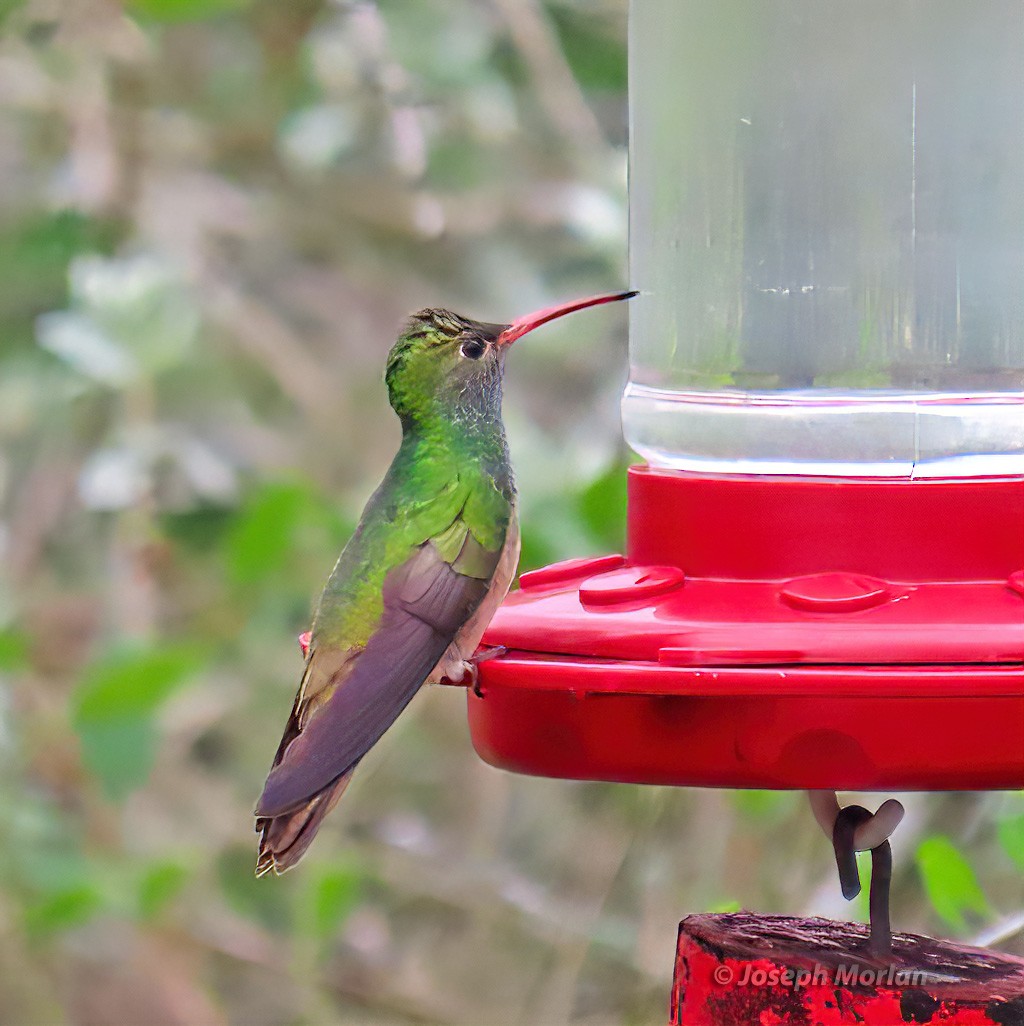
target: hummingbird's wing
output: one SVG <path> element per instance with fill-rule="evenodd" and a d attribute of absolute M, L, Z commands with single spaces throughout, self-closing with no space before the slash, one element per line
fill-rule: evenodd
<path fill-rule="evenodd" d="M 489 583 L 501 556 L 501 546 L 495 551 L 477 541 L 460 513 L 446 530 L 416 547 L 408 558 L 385 575 L 383 586 L 383 614 L 365 645 L 342 651 L 334 647 L 319 648 L 314 637 L 304 678 L 276 759 L 256 809 L 261 837 L 261 866 L 281 869 L 293 864 L 309 844 L 321 819 L 337 800 L 358 760 L 376 743 L 408 703 L 489 592 Z M 268 846 L 281 854 L 276 863 L 263 857 Z"/>

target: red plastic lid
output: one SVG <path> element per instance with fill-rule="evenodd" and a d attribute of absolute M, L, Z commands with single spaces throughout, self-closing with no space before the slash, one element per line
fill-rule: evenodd
<path fill-rule="evenodd" d="M 895 596 L 894 589 L 886 582 L 863 575 L 833 572 L 808 575 L 790 580 L 780 587 L 779 594 L 783 601 L 796 609 L 817 612 L 839 613 L 852 612 L 883 604 Z"/>
<path fill-rule="evenodd" d="M 547 775 L 699 785 L 863 789 L 955 789 L 1024 787 L 1024 479 L 905 482 L 722 478 L 631 468 L 629 559 L 573 561 L 524 576 L 524 589 L 508 598 L 483 639 L 510 648 L 508 656 L 481 664 L 481 696 L 469 697 L 474 743 L 485 759 L 510 769 Z"/>
<path fill-rule="evenodd" d="M 655 599 L 681 587 L 685 580 L 685 575 L 679 568 L 670 566 L 629 566 L 590 577 L 580 584 L 578 591 L 581 603 L 586 607 L 631 605 L 636 604 L 651 605 Z"/>
<path fill-rule="evenodd" d="M 599 557 L 587 557 L 564 560 L 536 570 L 523 573 L 519 582 L 521 590 L 539 589 L 581 580 L 600 573 L 617 569 L 625 564 L 625 558 L 618 554 Z"/>

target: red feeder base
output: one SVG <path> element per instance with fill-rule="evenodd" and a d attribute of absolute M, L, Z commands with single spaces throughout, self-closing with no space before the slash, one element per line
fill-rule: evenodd
<path fill-rule="evenodd" d="M 902 1026 L 924 1022 L 945 1026 L 1024 1026 L 1024 960 L 1003 954 L 907 934 L 894 934 L 892 959 L 884 964 L 868 954 L 866 926 L 825 920 L 739 913 L 689 916 L 680 924 L 671 1009 L 672 1026 L 840 1026 Z"/>
<path fill-rule="evenodd" d="M 905 481 L 713 477 L 634 466 L 629 473 L 629 533 L 627 555 L 573 560 L 521 575 L 521 591 L 509 596 L 484 635 L 484 645 L 506 647 L 508 655 L 481 664 L 479 693 L 469 695 L 469 718 L 474 745 L 485 760 L 512 771 L 561 777 L 698 786 L 880 790 L 998 789 L 1024 787 L 1024 478 Z"/>

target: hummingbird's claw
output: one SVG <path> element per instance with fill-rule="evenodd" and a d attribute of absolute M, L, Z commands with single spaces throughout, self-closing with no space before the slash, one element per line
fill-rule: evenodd
<path fill-rule="evenodd" d="M 498 645 L 480 649 L 470 658 L 454 658 L 447 664 L 443 673 L 435 682 L 445 685 L 453 686 L 468 687 L 479 697 L 484 696 L 479 686 L 479 677 L 478 664 L 503 655 L 508 651 L 505 646 Z"/>
<path fill-rule="evenodd" d="M 466 673 L 469 685 L 474 694 L 478 697 L 482 697 L 482 693 L 479 686 L 479 671 L 475 662 L 467 662 L 466 667 Z"/>
<path fill-rule="evenodd" d="M 479 685 L 479 664 L 507 654 L 507 648 L 501 644 L 478 650 L 467 664 L 467 668 L 473 693 L 478 697 L 484 697 Z"/>

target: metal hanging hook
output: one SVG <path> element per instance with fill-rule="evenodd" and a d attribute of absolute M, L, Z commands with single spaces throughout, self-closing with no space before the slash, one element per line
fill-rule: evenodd
<path fill-rule="evenodd" d="M 812 790 L 807 792 L 813 813 L 820 826 L 833 845 L 843 896 L 848 900 L 855 898 L 862 890 L 855 852 L 868 850 L 872 851 L 872 870 L 869 897 L 869 914 L 870 924 L 869 947 L 873 955 L 884 957 L 890 955 L 892 949 L 889 904 L 892 863 L 891 846 L 888 839 L 903 818 L 906 809 L 895 799 L 887 799 L 874 814 L 862 806 L 854 805 L 841 808 L 835 792 L 828 790 Z"/>

